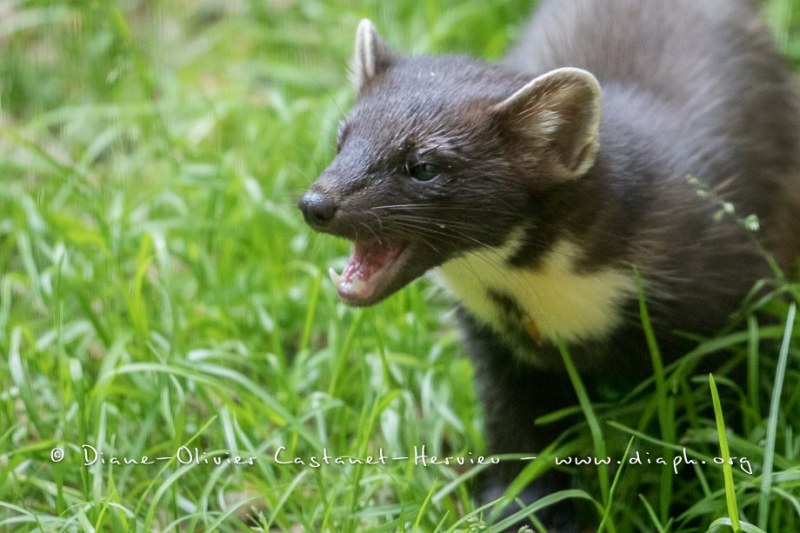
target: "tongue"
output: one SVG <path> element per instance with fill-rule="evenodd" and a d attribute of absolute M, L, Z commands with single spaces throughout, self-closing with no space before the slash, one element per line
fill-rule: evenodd
<path fill-rule="evenodd" d="M 336 273 L 332 267 L 329 271 L 330 277 L 338 289 L 338 294 L 344 298 L 360 300 L 367 298 L 372 294 L 381 281 L 381 274 L 389 268 L 402 250 L 402 246 L 397 243 L 375 241 L 371 242 L 356 242 L 352 253 L 341 275 Z"/>

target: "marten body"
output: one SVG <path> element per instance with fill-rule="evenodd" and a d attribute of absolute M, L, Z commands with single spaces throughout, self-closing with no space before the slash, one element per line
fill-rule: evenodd
<path fill-rule="evenodd" d="M 543 2 L 520 42 L 498 66 L 458 56 L 404 58 L 390 52 L 367 21 L 358 28 L 355 64 L 358 103 L 340 129 L 338 156 L 299 203 L 313 228 L 355 241 L 355 250 L 342 275 L 332 274 L 343 299 L 354 306 L 375 304 L 431 268 L 456 300 L 486 412 L 488 442 L 492 453 L 538 452 L 559 434 L 560 427 L 534 427 L 535 418 L 576 402 L 558 347 L 565 345 L 591 391 L 624 381 L 634 382 L 652 371 L 638 309 L 641 286 L 665 359 L 677 357 L 687 345 L 678 331 L 709 335 L 724 325 L 756 281 L 775 276 L 764 250 L 791 276 L 800 246 L 800 105 L 791 73 L 773 48 L 768 32 L 747 3 L 736 0 L 553 0 Z M 483 498 L 498 498 L 519 469 L 507 464 L 488 475 Z M 521 496 L 530 501 L 564 484 L 555 474 L 531 487 Z M 548 525 L 569 529 L 571 517 L 556 514 L 543 518 Z M 742 218 L 756 215 L 760 231 L 746 228 Z"/>

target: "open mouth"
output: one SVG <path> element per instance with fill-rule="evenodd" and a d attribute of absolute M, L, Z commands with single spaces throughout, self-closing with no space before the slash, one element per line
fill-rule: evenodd
<path fill-rule="evenodd" d="M 397 279 L 407 261 L 406 254 L 407 247 L 403 244 L 389 241 L 371 241 L 367 242 L 355 241 L 352 252 L 342 273 L 338 274 L 333 268 L 329 269 L 329 274 L 338 291 L 339 296 L 348 304 L 357 306 L 370 305 L 382 299 L 390 293 L 397 289 Z"/>

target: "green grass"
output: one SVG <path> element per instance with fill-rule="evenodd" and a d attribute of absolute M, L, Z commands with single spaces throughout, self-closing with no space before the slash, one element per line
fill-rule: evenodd
<path fill-rule="evenodd" d="M 519 29 L 530 2 L 515 0 L 493 3 L 465 1 L 285 1 L 190 2 L 0 1 L 0 480 L 0 531 L 242 531 L 246 514 L 255 512 L 261 529 L 275 531 L 480 531 L 485 510 L 476 510 L 469 491 L 476 468 L 386 460 L 387 465 L 309 465 L 312 456 L 405 456 L 424 446 L 428 455 L 474 458 L 485 452 L 470 363 L 463 357 L 445 298 L 426 281 L 418 282 L 373 310 L 352 310 L 339 303 L 324 271 L 343 260 L 348 245 L 308 231 L 294 205 L 297 197 L 331 158 L 337 123 L 353 101 L 346 68 L 358 19 L 368 15 L 394 47 L 411 52 L 465 51 L 483 57 L 498 58 Z M 550 459 L 604 446 L 612 457 L 657 455 L 712 461 L 720 453 L 707 379 L 687 377 L 700 358 L 720 349 L 750 367 L 748 383 L 736 384 L 724 370 L 714 377 L 722 395 L 739 405 L 726 435 L 731 456 L 748 458 L 752 475 L 733 464 L 735 495 L 742 522 L 769 531 L 800 531 L 800 327 L 786 328 L 787 302 L 770 299 L 752 303 L 779 317 L 776 324 L 761 324 L 752 316 L 726 334 L 706 342 L 623 401 L 590 405 L 586 399 L 564 414 L 586 412 L 590 422 L 544 451 L 523 476 L 537 476 Z M 584 467 L 586 485 L 553 498 L 588 498 L 604 531 L 690 531 L 728 522 L 724 475 L 718 465 L 683 465 L 684 477 L 648 463 L 607 469 Z M 769 18 L 783 49 L 800 65 L 800 2 L 772 1 Z M 83 444 L 103 452 L 104 460 L 85 465 Z M 682 515 L 668 515 L 675 501 L 691 504 Z M 800 286 L 786 286 L 784 292 L 797 302 Z M 155 464 L 113 464 L 145 457 Z M 682 428 L 674 440 L 661 432 Z"/>

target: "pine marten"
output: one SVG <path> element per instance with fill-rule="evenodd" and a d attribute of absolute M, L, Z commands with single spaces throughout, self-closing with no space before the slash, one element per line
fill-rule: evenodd
<path fill-rule="evenodd" d="M 491 453 L 537 452 L 559 435 L 559 425 L 533 426 L 535 418 L 577 402 L 558 347 L 565 346 L 591 392 L 630 376 L 633 383 L 653 371 L 638 310 L 641 287 L 664 359 L 674 359 L 686 350 L 684 331 L 709 336 L 725 324 L 757 280 L 775 277 L 775 266 L 792 275 L 800 246 L 800 103 L 791 73 L 751 5 L 742 0 L 544 0 L 519 41 L 499 65 L 461 56 L 405 57 L 390 51 L 368 20 L 358 25 L 353 71 L 358 103 L 339 127 L 336 158 L 298 202 L 311 228 L 353 241 L 353 252 L 342 273 L 330 272 L 342 300 L 363 307 L 381 301 L 430 270 L 454 298 L 485 410 L 487 439 Z M 518 465 L 503 463 L 483 479 L 483 501 L 499 498 L 518 472 Z M 552 473 L 538 480 L 520 496 L 530 502 L 569 483 L 561 474 Z M 571 514 L 557 508 L 539 517 L 549 528 L 565 530 L 575 527 Z M 742 217 L 757 216 L 759 232 L 744 226 Z M 734 216 L 717 216 L 723 204 Z"/>

